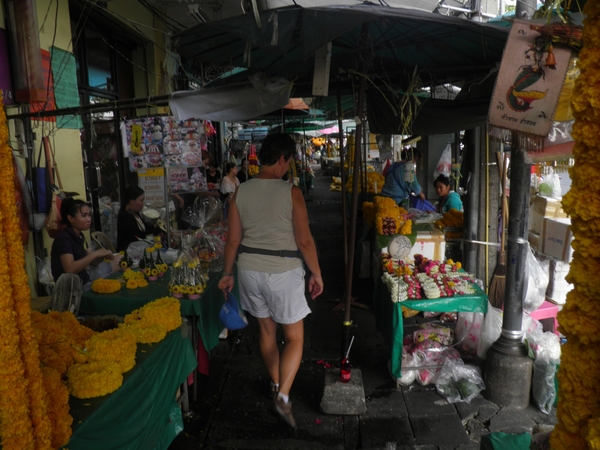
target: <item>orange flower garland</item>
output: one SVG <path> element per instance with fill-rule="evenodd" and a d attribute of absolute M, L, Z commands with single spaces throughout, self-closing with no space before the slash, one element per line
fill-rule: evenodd
<path fill-rule="evenodd" d="M 30 291 L 25 266 L 24 250 L 21 241 L 21 235 L 14 198 L 15 186 L 11 149 L 8 144 L 8 131 L 3 104 L 0 98 L 0 335 L 3 339 L 3 344 L 0 348 L 0 375 L 2 379 L 0 386 L 0 432 L 3 450 L 47 449 L 51 448 L 51 425 L 47 413 L 46 394 L 44 390 L 42 373 L 40 367 L 39 352 L 31 323 Z"/>
<path fill-rule="evenodd" d="M 69 393 L 75 397 L 83 399 L 104 396 L 117 390 L 122 384 L 123 380 L 123 376 L 121 372 L 121 367 L 117 362 L 109 361 L 94 361 L 86 364 L 75 364 L 70 367 L 68 371 L 68 385 Z"/>
<path fill-rule="evenodd" d="M 180 311 L 180 301 L 173 297 L 163 297 L 147 304 L 140 308 L 125 316 L 124 323 L 119 325 L 120 328 L 128 328 L 136 337 L 137 343 L 151 343 L 158 342 L 164 338 L 167 332 L 171 331 L 179 327 L 182 322 Z"/>
<path fill-rule="evenodd" d="M 135 359 L 137 347 L 135 336 L 124 328 L 118 328 L 105 331 L 91 337 L 87 342 L 87 352 L 88 356 L 91 361 L 111 361 L 116 362 L 120 365 L 122 374 L 128 371 L 135 367 Z"/>
<path fill-rule="evenodd" d="M 121 283 L 119 280 L 99 278 L 93 281 L 91 286 L 93 291 L 97 293 L 105 293 L 107 294 L 116 292 L 121 289 Z"/>
<path fill-rule="evenodd" d="M 558 422 L 549 440 L 552 450 L 600 449 L 600 364 L 597 357 L 600 353 L 598 300 L 600 293 L 600 282 L 589 274 L 597 273 L 600 267 L 600 185 L 594 182 L 600 169 L 600 145 L 598 138 L 600 131 L 600 86 L 597 81 L 600 70 L 600 0 L 590 0 L 584 7 L 584 46 L 579 55 L 579 65 L 581 72 L 577 79 L 571 103 L 575 118 L 573 129 L 575 165 L 570 171 L 572 182 L 571 190 L 563 197 L 563 208 L 571 217 L 575 251 L 567 279 L 574 284 L 574 288 L 567 296 L 567 303 L 558 315 L 561 332 L 566 335 L 568 343 L 563 346 L 561 363 L 557 376 L 560 388 L 557 416 Z"/>
<path fill-rule="evenodd" d="M 42 367 L 43 379 L 44 386 L 48 396 L 48 413 L 52 427 L 52 438 L 51 442 L 53 448 L 59 448 L 67 444 L 72 434 L 71 426 L 73 421 L 72 417 L 69 413 L 69 395 L 67 387 L 63 384 L 60 374 L 55 370 L 49 367 Z"/>

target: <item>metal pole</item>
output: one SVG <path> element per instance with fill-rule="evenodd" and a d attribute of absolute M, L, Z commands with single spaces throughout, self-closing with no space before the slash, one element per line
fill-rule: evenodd
<path fill-rule="evenodd" d="M 151 96 L 146 98 L 128 99 L 110 102 L 93 104 L 87 105 L 36 112 L 30 112 L 11 115 L 7 115 L 7 120 L 20 118 L 24 119 L 29 118 L 54 117 L 58 116 L 76 114 L 81 114 L 85 112 L 99 112 L 116 111 L 126 109 L 132 109 L 146 107 L 150 104 L 154 106 L 167 106 L 172 95 L 161 95 L 159 96 Z"/>
<path fill-rule="evenodd" d="M 529 404 L 533 362 L 527 355 L 527 348 L 523 341 L 522 322 L 522 307 L 525 284 L 524 279 L 527 252 L 529 251 L 527 236 L 528 230 L 528 214 L 530 194 L 530 164 L 526 162 L 526 153 L 517 147 L 517 140 L 514 134 L 511 155 L 511 168 L 510 179 L 511 193 L 509 209 L 510 213 L 508 232 L 507 265 L 502 332 L 500 338 L 491 346 L 486 355 L 484 377 L 486 388 L 484 394 L 487 399 L 501 406 L 525 409 Z"/>
<path fill-rule="evenodd" d="M 467 239 L 466 248 L 466 255 L 465 268 L 471 273 L 477 273 L 477 245 L 469 241 L 478 241 L 477 229 L 478 231 L 479 210 L 479 181 L 481 153 L 480 138 L 480 128 L 477 128 L 466 131 L 466 140 L 469 147 L 470 163 L 471 165 L 469 169 L 470 179 L 468 189 L 466 214 L 467 224 L 466 235 Z"/>
<path fill-rule="evenodd" d="M 338 83 L 337 90 L 337 102 L 338 116 L 339 138 L 340 160 L 342 192 L 342 206 L 343 228 L 344 261 L 345 267 L 347 266 L 348 260 L 348 240 L 347 217 L 347 207 L 346 190 L 345 186 L 346 182 L 346 176 L 344 168 L 344 155 L 343 146 L 344 142 L 343 121 L 343 115 L 341 97 L 340 89 Z"/>
<path fill-rule="evenodd" d="M 348 259 L 346 266 L 346 274 L 344 298 L 345 310 L 344 320 L 342 326 L 342 358 L 344 358 L 347 349 L 349 345 L 350 328 L 352 324 L 350 317 L 352 300 L 352 285 L 354 261 L 358 205 L 358 182 L 361 159 L 361 146 L 363 127 L 362 121 L 365 85 L 365 78 L 361 77 L 358 100 L 357 114 L 360 122 L 356 125 L 356 136 L 352 180 L 352 197 Z M 362 34 L 365 38 L 368 33 L 368 24 L 363 24 L 362 29 Z"/>
<path fill-rule="evenodd" d="M 526 261 L 528 249 L 528 218 L 530 195 L 530 164 L 525 162 L 525 151 L 516 148 L 515 142 L 513 142 L 513 149 L 511 153 L 511 170 L 510 177 L 511 195 L 509 207 L 509 218 L 507 256 L 507 267 L 504 306 L 503 333 L 507 338 L 520 340 L 522 336 L 521 328 L 523 300 L 525 285 L 524 281 Z"/>

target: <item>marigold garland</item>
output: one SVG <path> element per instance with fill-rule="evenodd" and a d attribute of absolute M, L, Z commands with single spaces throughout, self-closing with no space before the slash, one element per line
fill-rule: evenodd
<path fill-rule="evenodd" d="M 48 396 L 48 413 L 52 427 L 52 432 L 51 443 L 53 448 L 59 448 L 67 444 L 72 434 L 71 426 L 73 421 L 72 417 L 69 413 L 69 395 L 67 387 L 63 384 L 60 374 L 55 370 L 49 367 L 42 367 L 43 383 Z"/>
<path fill-rule="evenodd" d="M 121 372 L 121 367 L 118 363 L 110 361 L 95 361 L 85 364 L 75 364 L 70 367 L 67 374 L 68 378 L 68 385 L 69 393 L 75 397 L 83 399 L 104 396 L 117 390 L 122 384 L 123 380 L 123 376 Z"/>
<path fill-rule="evenodd" d="M 561 332 L 567 336 L 567 342 L 562 349 L 561 363 L 557 376 L 560 388 L 557 410 L 558 423 L 549 439 L 552 450 L 572 450 L 600 448 L 600 365 L 598 361 L 600 325 L 598 321 L 597 300 L 600 295 L 600 282 L 592 275 L 600 271 L 600 190 L 595 180 L 600 170 L 600 86 L 598 75 L 600 71 L 600 1 L 595 0 L 586 2 L 583 12 L 584 20 L 583 34 L 584 46 L 579 55 L 580 74 L 576 81 L 571 103 L 575 118 L 572 135 L 575 141 L 574 151 L 575 163 L 570 170 L 572 185 L 568 193 L 563 196 L 563 208 L 572 218 L 571 228 L 574 238 L 574 255 L 567 278 L 575 287 L 567 296 L 567 303 L 558 316 Z"/>
<path fill-rule="evenodd" d="M 8 144 L 8 131 L 2 98 L 0 96 L 0 334 L 4 343 L 0 346 L 0 373 L 2 377 L 0 388 L 0 432 L 3 450 L 47 449 L 51 448 L 51 425 L 47 410 L 46 394 L 44 389 L 38 349 L 31 322 L 30 292 L 25 266 L 24 250 L 21 241 L 21 234 L 14 197 L 15 187 L 14 173 L 12 165 L 12 151 Z"/>
<path fill-rule="evenodd" d="M 180 310 L 180 301 L 173 297 L 163 297 L 147 304 L 124 317 L 124 324 L 120 324 L 120 327 L 130 327 L 135 336 L 138 343 L 153 343 L 164 339 L 166 333 L 179 327 L 182 322 Z"/>
<path fill-rule="evenodd" d="M 103 293 L 108 294 L 116 292 L 120 290 L 122 285 L 119 280 L 99 278 L 92 282 L 92 290 L 97 293 Z"/>
<path fill-rule="evenodd" d="M 88 357 L 90 361 L 108 361 L 117 362 L 120 366 L 122 374 L 128 371 L 135 367 L 135 361 L 137 346 L 135 336 L 125 328 L 118 328 L 102 332 L 91 337 L 86 343 Z"/>

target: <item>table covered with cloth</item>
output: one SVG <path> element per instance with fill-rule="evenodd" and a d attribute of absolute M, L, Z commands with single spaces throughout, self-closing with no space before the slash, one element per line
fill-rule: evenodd
<path fill-rule="evenodd" d="M 183 326 L 167 334 L 161 342 L 153 344 L 137 344 L 136 363 L 133 369 L 123 375 L 124 379 L 123 384 L 116 392 L 100 397 L 87 399 L 69 398 L 70 413 L 73 417 L 73 434 L 69 442 L 64 448 L 69 450 L 140 449 L 167 449 L 172 441 L 183 429 L 182 411 L 176 400 L 177 389 L 194 369 L 197 363 L 189 337 L 185 335 L 187 328 Z"/>
<path fill-rule="evenodd" d="M 82 296 L 80 308 L 80 315 L 113 315 L 124 316 L 152 301 L 170 295 L 168 291 L 168 285 L 170 278 L 170 270 L 165 275 L 156 281 L 149 282 L 149 287 L 134 289 L 123 288 L 113 294 L 101 294 L 90 291 L 85 292 Z M 182 316 L 194 316 L 197 320 L 197 326 L 205 349 L 209 352 L 219 343 L 219 335 L 224 327 L 219 318 L 219 312 L 224 302 L 224 296 L 222 291 L 218 289 L 218 282 L 221 277 L 221 272 L 210 273 L 210 277 L 205 290 L 198 300 L 180 299 Z M 239 299 L 236 282 L 233 293 Z M 122 274 L 118 273 L 112 276 L 117 279 Z"/>
<path fill-rule="evenodd" d="M 475 294 L 469 295 L 459 295 L 434 299 L 411 299 L 400 302 L 392 302 L 388 288 L 379 278 L 375 283 L 375 288 L 373 298 L 377 328 L 389 343 L 391 347 L 391 374 L 397 378 L 401 378 L 402 352 L 404 336 L 402 306 L 419 311 L 446 312 L 478 312 L 487 313 L 488 298 L 483 290 L 473 282 L 472 286 L 475 290 Z"/>

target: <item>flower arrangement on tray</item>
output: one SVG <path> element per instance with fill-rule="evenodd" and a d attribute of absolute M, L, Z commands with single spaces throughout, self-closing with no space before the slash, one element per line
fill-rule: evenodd
<path fill-rule="evenodd" d="M 464 221 L 464 213 L 455 209 L 451 209 L 446 212 L 442 218 L 435 221 L 435 225 L 443 232 L 446 228 L 450 228 L 453 230 L 446 230 L 444 235 L 448 238 L 461 238 L 461 233 L 460 229 L 462 229 Z"/>
<path fill-rule="evenodd" d="M 389 290 L 393 302 L 400 302 L 410 299 L 433 299 L 443 297 L 451 297 L 457 295 L 475 294 L 475 291 L 471 285 L 474 281 L 473 275 L 463 272 L 459 272 L 461 265 L 450 260 L 443 262 L 431 260 L 420 255 L 415 255 L 414 265 L 392 259 L 389 254 L 382 254 L 382 280 Z"/>
<path fill-rule="evenodd" d="M 363 217 L 366 222 L 371 228 L 375 228 L 378 234 L 384 236 L 399 234 L 407 235 L 412 233 L 412 222 L 408 216 L 408 211 L 398 206 L 394 200 L 388 197 L 376 196 L 372 202 L 363 202 Z"/>

